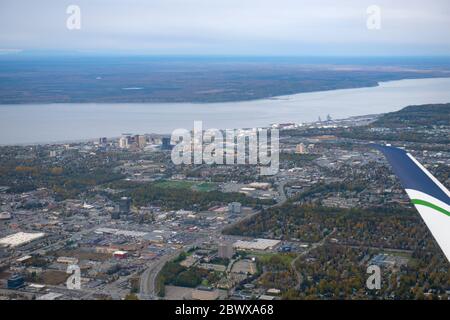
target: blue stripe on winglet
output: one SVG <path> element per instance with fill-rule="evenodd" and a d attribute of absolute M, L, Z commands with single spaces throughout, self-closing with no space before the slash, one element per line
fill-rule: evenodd
<path fill-rule="evenodd" d="M 411 189 L 419 191 L 429 195 L 449 205 L 450 205 L 450 199 L 444 191 L 429 178 L 427 174 L 418 167 L 407 154 L 407 152 L 398 148 L 373 144 L 370 145 L 383 153 L 392 167 L 393 171 L 399 178 L 402 184 L 405 189 Z"/>

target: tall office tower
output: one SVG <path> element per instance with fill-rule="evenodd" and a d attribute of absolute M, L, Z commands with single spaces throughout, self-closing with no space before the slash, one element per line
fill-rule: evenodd
<path fill-rule="evenodd" d="M 137 145 L 139 148 L 143 148 L 145 147 L 147 143 L 146 138 L 144 135 L 135 135 L 134 140 Z"/>
<path fill-rule="evenodd" d="M 130 212 L 131 203 L 131 199 L 127 197 L 122 197 L 119 202 L 119 210 L 121 214 L 129 214 Z"/>
<path fill-rule="evenodd" d="M 162 144 L 161 149 L 164 150 L 171 150 L 172 148 L 171 143 L 171 139 L 168 137 L 163 137 L 162 140 Z"/>
<path fill-rule="evenodd" d="M 122 136 L 119 140 L 119 148 L 125 149 L 123 148 L 128 148 L 129 144 L 128 141 L 129 143 L 129 138 L 126 136 Z"/>
<path fill-rule="evenodd" d="M 218 249 L 218 257 L 220 258 L 224 258 L 228 259 L 232 258 L 234 254 L 234 250 L 232 244 L 219 244 Z"/>
<path fill-rule="evenodd" d="M 296 148 L 296 153 L 298 154 L 302 154 L 306 153 L 305 145 L 302 143 L 301 143 L 297 145 Z"/>

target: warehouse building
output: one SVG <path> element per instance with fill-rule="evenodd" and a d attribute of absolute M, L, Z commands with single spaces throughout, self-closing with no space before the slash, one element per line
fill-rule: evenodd
<path fill-rule="evenodd" d="M 16 233 L 0 239 L 0 246 L 8 247 L 13 248 L 19 246 L 24 245 L 41 238 L 45 236 L 45 233 L 31 233 L 20 232 Z"/>
<path fill-rule="evenodd" d="M 256 240 L 249 241 L 237 240 L 233 245 L 234 248 L 242 250 L 270 250 L 277 246 L 280 242 L 280 240 L 264 239 L 254 239 Z"/>

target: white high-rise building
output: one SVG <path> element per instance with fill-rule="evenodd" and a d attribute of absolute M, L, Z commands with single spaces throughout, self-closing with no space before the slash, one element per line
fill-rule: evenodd
<path fill-rule="evenodd" d="M 119 139 L 119 148 L 128 148 L 129 144 L 128 143 L 128 137 L 124 136 Z"/>
<path fill-rule="evenodd" d="M 302 154 L 306 153 L 305 145 L 302 143 L 301 143 L 297 145 L 296 148 L 296 153 L 298 154 Z"/>

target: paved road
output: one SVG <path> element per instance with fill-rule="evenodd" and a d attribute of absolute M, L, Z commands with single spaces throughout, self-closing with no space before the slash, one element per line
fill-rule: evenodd
<path fill-rule="evenodd" d="M 186 248 L 198 245 L 198 244 L 205 239 L 198 239 L 196 243 L 192 244 L 169 255 L 164 256 L 160 259 L 150 264 L 146 270 L 141 274 L 140 281 L 140 287 L 139 298 L 142 300 L 154 299 L 158 299 L 156 291 L 156 282 L 157 276 L 165 264 L 167 262 L 173 259 L 186 249 Z M 287 200 L 284 190 L 287 181 L 283 181 L 278 184 L 279 200 L 274 206 L 280 206 L 284 204 Z M 252 218 L 252 217 L 261 212 L 257 211 L 241 219 L 240 221 Z M 218 231 L 216 236 L 219 237 L 221 231 Z M 211 234 L 207 234 L 204 236 L 211 236 Z"/>
<path fill-rule="evenodd" d="M 165 256 L 158 260 L 154 262 L 141 274 L 140 281 L 140 291 L 139 296 L 141 300 L 149 300 L 158 299 L 156 288 L 156 280 L 157 276 L 165 264 L 167 262 L 173 259 L 181 253 L 185 249 L 180 249 L 170 254 Z"/>
<path fill-rule="evenodd" d="M 287 200 L 287 198 L 284 190 L 285 186 L 288 182 L 289 181 L 280 181 L 278 185 L 277 190 L 279 194 L 278 202 L 274 205 L 272 207 L 282 206 Z"/>
<path fill-rule="evenodd" d="M 337 243 L 337 245 L 342 246 L 343 246 L 355 249 L 367 248 L 367 249 L 384 251 L 389 252 L 395 253 L 399 253 L 412 254 L 413 252 L 413 250 L 403 249 L 395 249 L 391 248 L 377 247 L 369 246 L 369 247 L 362 245 L 350 245 L 341 243 Z"/>

